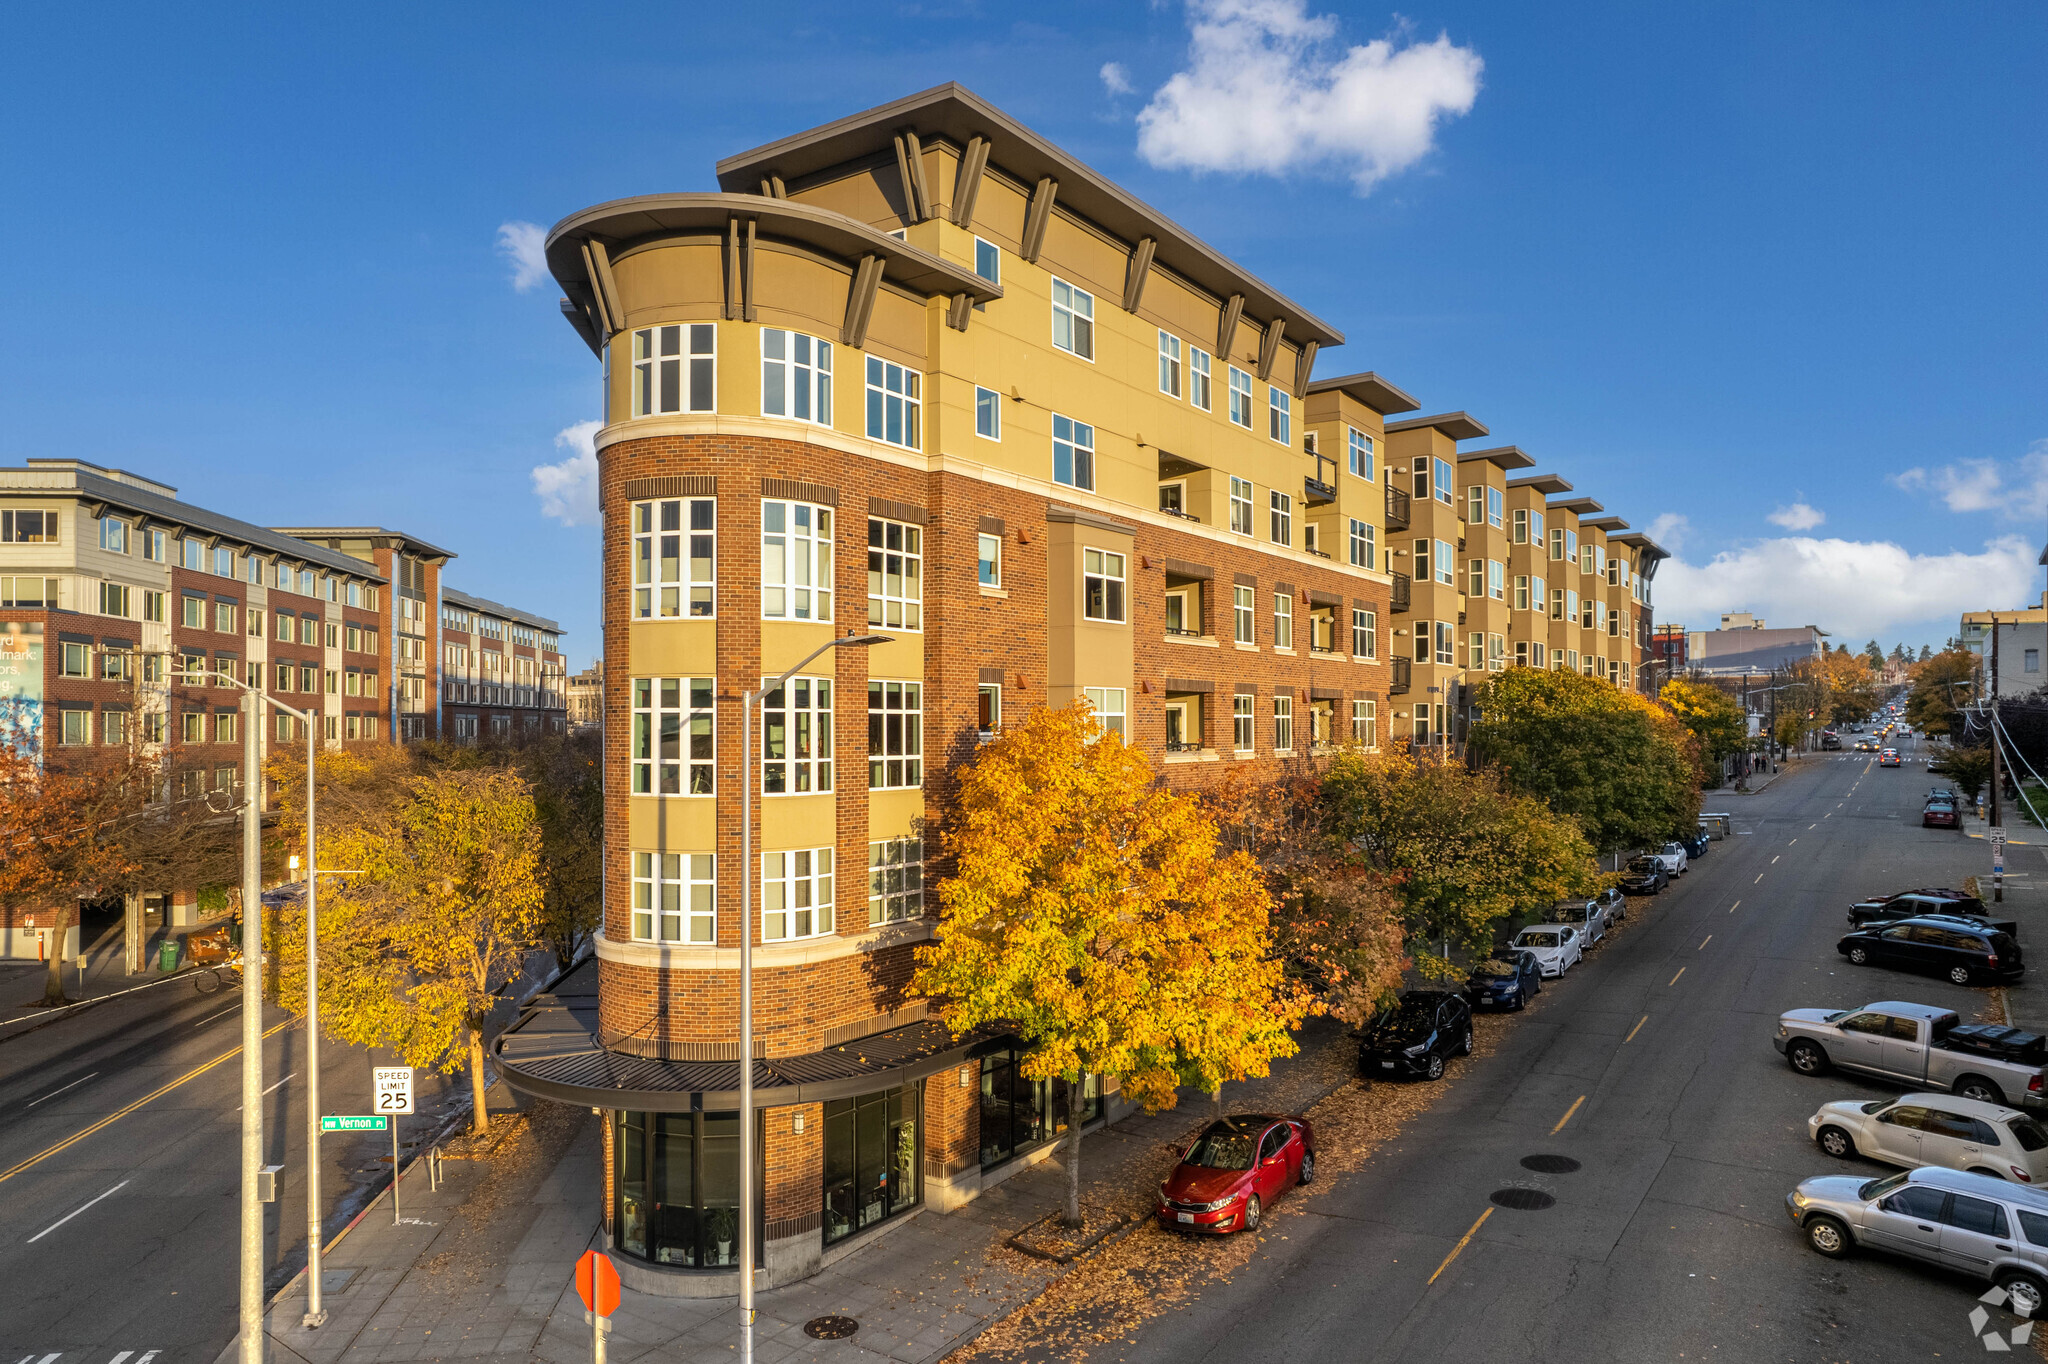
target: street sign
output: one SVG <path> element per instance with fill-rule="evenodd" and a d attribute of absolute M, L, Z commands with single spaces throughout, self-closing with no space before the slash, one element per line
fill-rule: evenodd
<path fill-rule="evenodd" d="M 378 1114 L 397 1116 L 413 1114 L 413 1070 L 409 1067 L 374 1067 L 373 1072 L 374 1108 Z"/>
<path fill-rule="evenodd" d="M 600 1318 L 610 1317 L 619 1306 L 621 1293 L 619 1276 L 609 1257 L 596 1251 L 586 1251 L 577 1263 L 575 1274 L 576 1289 L 586 1308 Z"/>
<path fill-rule="evenodd" d="M 1988 830 L 1988 839 L 1995 846 L 2001 846 L 2007 842 L 2007 831 L 2001 827 L 1994 827 Z"/>
<path fill-rule="evenodd" d="M 371 1115 L 322 1115 L 321 1128 L 322 1132 L 344 1131 L 381 1131 L 387 1128 L 390 1119 L 383 1116 Z"/>

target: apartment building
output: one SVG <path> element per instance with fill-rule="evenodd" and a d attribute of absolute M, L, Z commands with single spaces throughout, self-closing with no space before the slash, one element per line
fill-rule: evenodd
<path fill-rule="evenodd" d="M 571 731 L 602 730 L 604 721 L 603 710 L 604 694 L 602 664 L 601 660 L 585 670 L 568 676 L 566 687 L 568 723 Z"/>
<path fill-rule="evenodd" d="M 1315 379 L 1317 354 L 1344 341 L 1331 325 L 992 106 L 951 84 L 721 161 L 718 193 L 654 194 L 593 206 L 557 223 L 545 248 L 568 322 L 603 364 L 604 426 L 596 435 L 603 521 L 606 899 L 594 1009 L 570 1001 L 534 1012 L 498 1044 L 502 1072 L 520 1090 L 605 1112 L 604 1219 L 623 1276 L 643 1291 L 692 1296 L 737 1292 L 733 1213 L 743 1195 L 764 1208 L 763 1282 L 788 1283 L 853 1250 L 902 1212 L 972 1199 L 1119 1102 L 1115 1080 L 1025 1081 L 1017 1039 L 998 1029 L 958 1038 L 904 995 L 916 946 L 933 935 L 925 837 L 943 813 L 953 769 L 1011 713 L 1083 699 L 1179 787 L 1306 761 L 1324 744 L 1439 735 L 1463 672 L 1506 665 L 1512 639 L 1631 684 L 1640 666 L 1629 616 L 1607 636 L 1607 605 L 1635 601 L 1658 550 L 1596 533 L 1598 625 L 1555 623 L 1505 600 L 1508 561 L 1545 554 L 1542 491 L 1515 494 L 1539 519 L 1516 546 L 1505 521 L 1516 454 L 1459 462 L 1457 443 L 1486 433 L 1465 416 L 1387 421 L 1419 403 L 1372 371 Z M 801 673 L 767 698 L 751 816 L 757 863 L 741 867 L 740 694 L 793 667 Z M 743 931 L 755 940 L 756 1115 L 738 1112 L 737 953 Z M 1500 562 L 1499 589 L 1466 603 L 1464 554 Z M 741 1194 L 732 1152 L 743 1138 L 762 1144 L 762 1186 Z M 841 636 L 872 632 L 888 642 L 807 657 Z M 1479 521 L 1463 523 L 1469 483 L 1479 488 Z M 761 915 L 741 921 L 748 882 Z"/>
<path fill-rule="evenodd" d="M 500 741 L 566 733 L 568 696 L 566 662 L 561 646 L 559 625 L 553 620 L 449 589 L 441 590 L 439 605 L 442 726 L 447 738 L 470 745 L 485 737 Z"/>

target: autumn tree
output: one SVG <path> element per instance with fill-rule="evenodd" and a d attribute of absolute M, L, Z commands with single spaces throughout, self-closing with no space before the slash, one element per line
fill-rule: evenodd
<path fill-rule="evenodd" d="M 589 732 L 543 739 L 518 754 L 518 762 L 531 784 L 541 838 L 540 871 L 543 894 L 540 929 L 560 968 L 566 971 L 579 951 L 596 933 L 602 910 L 603 771 L 601 734 Z"/>
<path fill-rule="evenodd" d="M 1975 653 L 1962 649 L 1953 649 L 1929 657 L 1913 666 L 1905 713 L 1907 720 L 1916 728 L 1929 735 L 1945 735 L 1952 732 L 1958 711 L 1977 700 L 1979 692 L 1979 661 Z"/>
<path fill-rule="evenodd" d="M 1061 1077 L 1074 1087 L 1089 1073 L 1120 1076 L 1126 1093 L 1152 1111 L 1173 1106 L 1182 1083 L 1213 1094 L 1225 1081 L 1267 1074 L 1270 1060 L 1296 1052 L 1291 1035 L 1311 1006 L 1286 980 L 1270 939 L 1271 898 L 1249 854 L 1219 851 L 1216 826 L 1197 797 L 1162 789 L 1141 752 L 1099 727 L 1083 702 L 1058 710 L 1038 709 L 1007 725 L 958 772 L 958 799 L 940 840 L 952 870 L 935 888 L 942 909 L 934 942 L 920 947 L 912 992 L 933 1001 L 956 1034 L 989 1024 L 1012 1029 L 1032 1047 L 1021 1072 L 1035 1081 Z M 1075 1121 L 1069 1142 L 1066 1223 L 1080 1224 L 1080 1131 Z"/>
<path fill-rule="evenodd" d="M 1483 762 L 1499 766 L 1509 788 L 1537 798 L 1555 812 L 1575 820 L 1596 851 L 1603 853 L 1660 841 L 1695 824 L 1699 808 L 1700 770 L 1697 740 L 1675 716 L 1645 698 L 1573 671 L 1514 668 L 1493 676 L 1474 691 L 1473 704 L 1482 716 L 1471 729 L 1470 747 Z"/>
<path fill-rule="evenodd" d="M 1935 747 L 1928 770 L 1931 775 L 1941 776 L 1951 780 L 1966 800 L 1974 804 L 1980 792 L 1989 784 L 1992 774 L 1992 757 L 1989 743 L 1984 743 L 1971 746 L 1952 743 Z"/>
<path fill-rule="evenodd" d="M 1828 656 L 1826 662 L 1829 684 L 1826 715 L 1832 724 L 1839 725 L 1857 722 L 1872 714 L 1881 703 L 1884 687 L 1864 657 L 1848 653 L 1845 645 Z"/>
<path fill-rule="evenodd" d="M 1658 695 L 1659 702 L 1698 739 L 1703 757 L 1717 769 L 1726 758 L 1742 751 L 1748 744 L 1748 719 L 1738 702 L 1724 690 L 1702 681 L 1674 678 L 1663 686 Z"/>

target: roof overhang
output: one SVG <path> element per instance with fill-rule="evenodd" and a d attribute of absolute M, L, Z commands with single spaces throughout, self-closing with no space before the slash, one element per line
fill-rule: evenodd
<path fill-rule="evenodd" d="M 417 557 L 447 561 L 457 557 L 455 553 L 433 545 L 415 536 L 379 527 L 272 527 L 278 533 L 310 541 L 367 540 L 372 548 L 388 548 Z"/>
<path fill-rule="evenodd" d="M 1670 558 L 1669 552 L 1660 547 L 1645 534 L 1638 531 L 1632 531 L 1627 533 L 1610 537 L 1610 542 L 1634 546 L 1639 552 L 1639 556 L 1658 559 Z"/>
<path fill-rule="evenodd" d="M 1057 209 L 1085 219 L 1128 244 L 1149 236 L 1158 243 L 1154 260 L 1221 300 L 1241 293 L 1246 314 L 1266 322 L 1284 318 L 1286 339 L 1332 347 L 1343 344 L 1342 333 L 1269 286 L 1152 207 L 957 83 L 950 82 L 726 158 L 715 166 L 720 185 L 728 191 L 757 191 L 763 181 L 777 175 L 793 189 L 801 189 L 806 178 L 865 158 L 895 155 L 895 135 L 908 128 L 928 144 L 936 137 L 962 149 L 976 135 L 991 142 L 990 166 L 1028 188 L 1047 176 L 1057 181 Z"/>
<path fill-rule="evenodd" d="M 1581 518 L 1581 529 L 1591 529 L 1611 533 L 1628 529 L 1628 523 L 1617 515 L 1606 515 L 1592 518 Z"/>
<path fill-rule="evenodd" d="M 1462 465 L 1469 462 L 1489 462 L 1505 470 L 1534 467 L 1536 461 L 1516 446 L 1510 445 L 1478 451 L 1459 453 L 1457 462 Z"/>
<path fill-rule="evenodd" d="M 1372 372 L 1355 374 L 1314 381 L 1309 384 L 1307 391 L 1312 394 L 1328 391 L 1339 391 L 1383 415 L 1417 410 L 1419 402 L 1404 391 Z"/>
<path fill-rule="evenodd" d="M 1587 512 L 1604 512 L 1604 505 L 1589 497 L 1580 496 L 1552 500 L 1547 504 L 1552 508 L 1582 515 Z"/>
<path fill-rule="evenodd" d="M 1547 496 L 1572 491 L 1574 486 L 1562 477 L 1552 474 L 1538 474 L 1508 481 L 1508 488 L 1513 489 L 1532 489 Z"/>
<path fill-rule="evenodd" d="M 1489 434 L 1488 428 L 1462 411 L 1431 416 L 1411 418 L 1387 424 L 1385 429 L 1388 433 L 1433 428 L 1455 441 L 1478 438 Z"/>

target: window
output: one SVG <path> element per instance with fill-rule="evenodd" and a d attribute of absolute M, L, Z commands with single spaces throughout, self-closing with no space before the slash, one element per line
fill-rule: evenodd
<path fill-rule="evenodd" d="M 904 789 L 922 786 L 921 682 L 870 680 L 868 685 L 869 781 L 870 789 Z"/>
<path fill-rule="evenodd" d="M 1505 667 L 1505 642 L 1503 636 L 1496 634 L 1488 634 L 1488 645 L 1487 668 L 1490 671 L 1502 671 Z"/>
<path fill-rule="evenodd" d="M 1273 721 L 1274 749 L 1279 753 L 1291 752 L 1293 747 L 1292 714 L 1292 695 L 1276 694 L 1273 698 Z"/>
<path fill-rule="evenodd" d="M 1354 428 L 1347 428 L 1348 434 L 1347 440 L 1349 469 L 1352 474 L 1370 481 L 1375 477 L 1375 455 L 1372 437 Z"/>
<path fill-rule="evenodd" d="M 1435 622 L 1435 662 L 1442 665 L 1455 664 L 1455 648 L 1452 622 Z"/>
<path fill-rule="evenodd" d="M 231 578 L 235 576 L 235 554 L 231 547 L 224 546 L 215 546 L 213 553 L 213 574 Z"/>
<path fill-rule="evenodd" d="M 1234 695 L 1233 706 L 1233 750 L 1241 754 L 1248 754 L 1254 750 L 1254 719 L 1255 697 L 1247 692 Z"/>
<path fill-rule="evenodd" d="M 1274 648 L 1292 648 L 1292 595 L 1285 593 L 1275 593 L 1274 598 L 1273 627 Z"/>
<path fill-rule="evenodd" d="M 1161 392 L 1176 399 L 1182 396 L 1182 344 L 1180 339 L 1162 330 L 1158 332 L 1159 366 L 1158 383 Z"/>
<path fill-rule="evenodd" d="M 1551 594 L 1551 619 L 1556 620 L 1567 619 L 1564 609 L 1566 602 L 1566 593 L 1561 590 Z"/>
<path fill-rule="evenodd" d="M 1597 571 L 1598 553 L 1594 543 L 1589 539 L 1581 544 L 1579 554 L 1580 570 L 1582 574 L 1593 574 Z"/>
<path fill-rule="evenodd" d="M 1485 496 L 1487 489 L 1482 485 L 1470 485 L 1467 489 L 1467 499 L 1466 520 L 1468 524 L 1476 525 L 1483 524 L 1485 512 Z"/>
<path fill-rule="evenodd" d="M 1525 510 L 1516 510 L 1513 514 L 1511 541 L 1516 544 L 1524 544 L 1529 543 L 1529 513 Z"/>
<path fill-rule="evenodd" d="M 232 634 L 237 633 L 236 606 L 230 602 L 215 601 L 214 606 L 214 628 L 216 632 Z"/>
<path fill-rule="evenodd" d="M 1619 637 L 1621 633 L 1620 626 L 1620 612 L 1616 609 L 1609 609 L 1606 614 L 1606 633 L 1611 637 Z M 2030 660 L 2029 672 L 2036 670 L 2038 663 L 2037 656 Z M 2037 655 L 2039 651 L 2028 651 Z"/>
<path fill-rule="evenodd" d="M 1118 622 L 1125 620 L 1125 556 L 1119 553 L 1084 547 L 1083 556 L 1084 619 Z"/>
<path fill-rule="evenodd" d="M 869 843 L 870 863 L 869 925 L 873 926 L 922 917 L 923 912 L 922 877 L 922 840 L 917 838 L 898 838 Z"/>
<path fill-rule="evenodd" d="M 167 542 L 166 533 L 159 529 L 146 529 L 135 532 L 142 558 L 157 562 L 167 562 Z"/>
<path fill-rule="evenodd" d="M 92 711 L 80 709 L 65 709 L 60 712 L 60 742 L 66 746 L 91 744 L 92 724 Z"/>
<path fill-rule="evenodd" d="M 163 654 L 157 653 L 140 654 L 142 679 L 146 684 L 161 684 L 165 679 L 167 658 Z"/>
<path fill-rule="evenodd" d="M 981 734 L 991 736 L 1000 725 L 1002 713 L 1001 685 L 994 683 L 980 683 L 978 689 L 978 728 Z"/>
<path fill-rule="evenodd" d="M 1487 491 L 1487 520 L 1490 527 L 1499 528 L 1503 525 L 1503 494 L 1501 490 L 1489 487 Z"/>
<path fill-rule="evenodd" d="M 1438 458 L 1433 461 L 1434 479 L 1434 495 L 1437 501 L 1445 505 L 1453 505 L 1453 466 L 1450 461 Z"/>
<path fill-rule="evenodd" d="M 1269 384 L 1269 438 L 1280 443 L 1291 445 L 1291 393 Z"/>
<path fill-rule="evenodd" d="M 975 391 L 975 427 L 977 436 L 992 440 L 1001 440 L 1001 399 L 999 394 L 991 389 L 977 387 Z"/>
<path fill-rule="evenodd" d="M 1252 396 L 1253 388 L 1251 375 L 1233 365 L 1228 367 L 1229 393 L 1229 420 L 1247 430 L 1252 429 Z"/>
<path fill-rule="evenodd" d="M 236 725 L 237 715 L 233 712 L 218 712 L 213 717 L 213 741 L 217 743 L 232 743 L 236 741 Z"/>
<path fill-rule="evenodd" d="M 1546 582 L 1542 576 L 1535 576 L 1532 581 L 1532 592 L 1531 609 L 1540 613 L 1546 610 Z"/>
<path fill-rule="evenodd" d="M 1532 543 L 1541 546 L 1544 542 L 1544 536 L 1545 516 L 1540 512 L 1533 512 L 1531 516 L 1531 529 Z"/>
<path fill-rule="evenodd" d="M 833 849 L 825 848 L 763 854 L 763 902 L 762 937 L 764 941 L 780 941 L 824 935 L 833 932 Z"/>
<path fill-rule="evenodd" d="M 1211 358 L 1208 353 L 1191 345 L 1188 349 L 1189 358 L 1188 375 L 1189 400 L 1192 406 L 1204 411 L 1211 410 Z"/>
<path fill-rule="evenodd" d="M 58 538 L 58 516 L 56 512 L 34 511 L 0 511 L 0 543 L 56 543 Z"/>
<path fill-rule="evenodd" d="M 167 714 L 159 709 L 143 713 L 141 727 L 141 742 L 148 744 L 161 745 L 167 741 Z"/>
<path fill-rule="evenodd" d="M 1253 486 L 1250 481 L 1232 476 L 1229 481 L 1230 530 L 1248 536 L 1252 534 L 1253 502 Z"/>
<path fill-rule="evenodd" d="M 1592 629 L 1596 627 L 1599 610 L 1597 601 L 1589 595 L 1579 605 L 1578 619 L 1582 628 Z M 1577 593 L 1571 593 L 1572 597 L 1576 597 Z"/>
<path fill-rule="evenodd" d="M 1437 540 L 1435 544 L 1435 581 L 1441 585 L 1454 586 L 1456 581 L 1455 562 L 1455 546 L 1449 541 Z"/>
<path fill-rule="evenodd" d="M 128 523 L 117 518 L 102 518 L 98 520 L 99 546 L 103 551 L 122 554 L 128 553 Z"/>
<path fill-rule="evenodd" d="M 1084 695 L 1094 710 L 1094 718 L 1104 733 L 1115 733 L 1121 740 L 1128 737 L 1126 726 L 1126 690 L 1122 688 L 1083 688 Z"/>
<path fill-rule="evenodd" d="M 2040 671 L 2040 650 L 2035 648 L 2024 649 L 2023 671 L 2029 673 L 2035 673 Z"/>
<path fill-rule="evenodd" d="M 1429 621 L 1416 621 L 1413 640 L 1414 646 L 1414 662 L 1426 664 L 1431 660 L 1431 630 Z"/>
<path fill-rule="evenodd" d="M 1474 559 L 1468 561 L 1465 595 L 1472 597 L 1483 597 L 1485 590 L 1485 560 Z"/>
<path fill-rule="evenodd" d="M 762 355 L 762 414 L 787 417 L 829 426 L 832 421 L 832 343 L 798 332 L 764 327 L 761 333 Z"/>
<path fill-rule="evenodd" d="M 299 642 L 303 645 L 315 645 L 319 643 L 320 624 L 314 617 L 301 617 L 299 623 Z"/>
<path fill-rule="evenodd" d="M 1376 612 L 1370 609 L 1354 608 L 1352 612 L 1352 654 L 1358 658 L 1372 660 L 1377 658 L 1377 639 Z"/>
<path fill-rule="evenodd" d="M 104 711 L 101 717 L 101 743 L 108 745 L 126 745 L 130 738 L 130 717 L 127 711 Z"/>
<path fill-rule="evenodd" d="M 252 554 L 245 561 L 244 570 L 244 577 L 246 581 L 254 585 L 262 585 L 264 581 L 263 561 Z"/>
<path fill-rule="evenodd" d="M 98 584 L 99 614 L 128 618 L 131 613 L 131 587 L 103 581 Z"/>
<path fill-rule="evenodd" d="M 1000 251 L 996 245 L 976 236 L 975 241 L 974 269 L 977 275 L 991 283 L 1000 285 Z"/>
<path fill-rule="evenodd" d="M 1549 558 L 1555 561 L 1564 559 L 1564 531 L 1560 528 L 1552 528 L 1549 533 L 1549 541 L 1548 550 Z"/>
<path fill-rule="evenodd" d="M 640 329 L 633 333 L 632 351 L 634 367 L 632 416 L 716 411 L 716 327 L 708 323 L 691 323 Z"/>
<path fill-rule="evenodd" d="M 181 713 L 181 738 L 184 743 L 199 743 L 204 741 L 204 713 L 199 711 L 186 711 Z"/>
<path fill-rule="evenodd" d="M 1487 560 L 1487 596 L 1494 600 L 1504 600 L 1505 565 L 1499 560 Z"/>
<path fill-rule="evenodd" d="M 1483 671 L 1485 666 L 1485 636 L 1483 632 L 1472 632 L 1468 638 L 1468 669 L 1475 671 Z"/>
<path fill-rule="evenodd" d="M 711 944 L 716 941 L 715 886 L 715 855 L 634 852 L 632 936 L 635 940 Z"/>
<path fill-rule="evenodd" d="M 915 525 L 870 518 L 868 522 L 868 595 L 867 618 L 870 624 L 921 630 L 921 528 Z"/>
<path fill-rule="evenodd" d="M 763 696 L 763 794 L 826 792 L 833 790 L 833 684 L 832 679 L 797 677 Z"/>
<path fill-rule="evenodd" d="M 1282 545 L 1291 545 L 1292 500 L 1289 495 L 1275 489 L 1269 491 L 1270 516 L 1269 535 L 1271 542 Z"/>
<path fill-rule="evenodd" d="M 1355 519 L 1349 519 L 1349 561 L 1351 565 L 1370 569 L 1377 568 L 1376 546 L 1376 527 L 1370 523 Z"/>
<path fill-rule="evenodd" d="M 867 402 L 867 437 L 909 449 L 920 449 L 921 376 L 917 371 L 870 356 L 866 362 Z"/>
<path fill-rule="evenodd" d="M 1084 359 L 1093 359 L 1093 331 L 1094 299 L 1092 295 L 1055 277 L 1052 283 L 1053 341 L 1054 346 Z"/>
<path fill-rule="evenodd" d="M 830 621 L 832 617 L 833 550 L 832 541 L 832 508 L 800 503 L 764 500 L 761 504 L 763 521 L 762 576 L 762 615 L 767 618 Z"/>
<path fill-rule="evenodd" d="M 1186 587 L 1168 591 L 1164 597 L 1165 632 L 1170 635 L 1185 636 L 1201 636 L 1199 599 L 1195 588 Z"/>
<path fill-rule="evenodd" d="M 252 637 L 261 638 L 263 634 L 262 623 L 263 611 L 253 608 L 244 611 L 247 633 Z M 364 631 L 370 642 L 370 651 L 374 652 L 375 631 Z"/>
<path fill-rule="evenodd" d="M 1580 559 L 1577 532 L 1568 528 L 1564 533 L 1564 548 L 1562 558 L 1565 563 L 1574 563 Z"/>
<path fill-rule="evenodd" d="M 708 795 L 714 793 L 714 681 L 707 677 L 686 678 L 637 678 L 632 681 L 633 730 L 631 739 L 634 793 Z M 334 674 L 329 673 L 330 691 Z"/>
<path fill-rule="evenodd" d="M 1236 586 L 1233 592 L 1234 639 L 1236 643 L 1248 645 L 1254 644 L 1254 588 L 1247 586 Z"/>
<path fill-rule="evenodd" d="M 89 660 L 91 649 L 87 643 L 62 642 L 60 652 L 60 676 L 70 678 L 85 678 L 89 676 Z"/>
<path fill-rule="evenodd" d="M 1094 427 L 1057 414 L 1053 418 L 1053 477 L 1055 482 L 1087 490 L 1094 490 Z"/>
<path fill-rule="evenodd" d="M 194 571 L 204 571 L 205 561 L 205 545 L 198 540 L 187 538 L 181 541 L 182 551 L 182 567 Z"/>
<path fill-rule="evenodd" d="M 181 623 L 183 627 L 193 629 L 203 629 L 205 625 L 205 616 L 206 598 L 199 596 L 187 594 L 181 597 Z"/>
<path fill-rule="evenodd" d="M 1526 575 L 1516 575 L 1514 591 L 1514 609 L 1521 610 L 1530 609 L 1530 578 Z"/>
<path fill-rule="evenodd" d="M 1377 747 L 1377 732 L 1376 699 L 1357 699 L 1352 702 L 1352 739 L 1368 749 Z"/>
<path fill-rule="evenodd" d="M 984 587 L 999 589 L 1002 584 L 1002 535 L 984 532 L 978 536 L 977 572 L 979 584 Z"/>

